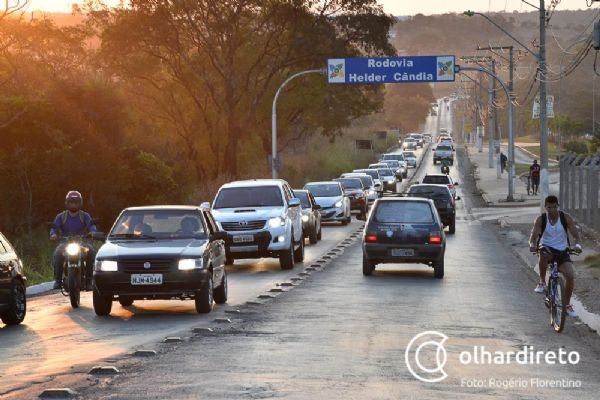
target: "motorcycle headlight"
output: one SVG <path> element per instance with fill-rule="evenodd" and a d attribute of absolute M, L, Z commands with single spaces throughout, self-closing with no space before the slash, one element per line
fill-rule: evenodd
<path fill-rule="evenodd" d="M 304 222 L 308 222 L 309 218 L 308 215 L 303 215 L 302 217 L 302 221 Z"/>
<path fill-rule="evenodd" d="M 66 247 L 66 251 L 69 256 L 75 256 L 79 255 L 80 251 L 80 245 L 76 243 L 69 243 Z"/>
<path fill-rule="evenodd" d="M 101 271 L 110 271 L 115 272 L 113 271 L 118 271 L 118 265 L 117 261 L 106 260 L 102 260 L 100 261 L 96 261 L 95 265 L 95 269 Z"/>
<path fill-rule="evenodd" d="M 281 217 L 276 217 L 269 219 L 268 223 L 269 227 L 274 228 L 274 227 L 283 226 L 285 225 L 285 220 Z"/>
<path fill-rule="evenodd" d="M 335 207 L 338 208 L 342 206 L 342 202 L 341 200 L 337 202 L 334 204 Z"/>
<path fill-rule="evenodd" d="M 179 260 L 178 265 L 178 269 L 181 270 L 185 270 L 202 269 L 203 267 L 203 261 L 200 257 L 196 259 L 183 259 Z"/>

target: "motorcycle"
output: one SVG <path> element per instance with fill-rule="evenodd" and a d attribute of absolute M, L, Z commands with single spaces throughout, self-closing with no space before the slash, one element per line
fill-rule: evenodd
<path fill-rule="evenodd" d="M 450 173 L 450 169 L 448 165 L 442 165 L 441 168 L 441 173 L 448 175 Z"/>
<path fill-rule="evenodd" d="M 75 236 L 65 236 L 60 241 L 65 244 L 62 249 L 63 262 L 62 269 L 62 279 L 61 292 L 64 296 L 68 296 L 72 307 L 77 309 L 80 304 L 80 292 L 86 290 L 86 258 L 90 249 L 84 243 L 85 237 L 90 235 L 83 236 L 79 235 Z"/>

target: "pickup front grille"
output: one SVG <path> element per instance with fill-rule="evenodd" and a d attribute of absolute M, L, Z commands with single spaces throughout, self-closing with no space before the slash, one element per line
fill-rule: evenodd
<path fill-rule="evenodd" d="M 259 230 L 264 228 L 267 220 L 255 220 L 249 221 L 241 220 L 243 221 L 229 222 L 223 222 L 221 225 L 225 231 L 248 231 Z"/>

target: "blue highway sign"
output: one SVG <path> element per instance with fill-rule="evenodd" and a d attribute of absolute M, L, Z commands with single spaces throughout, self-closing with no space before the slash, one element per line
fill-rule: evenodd
<path fill-rule="evenodd" d="M 339 58 L 327 60 L 328 82 L 334 84 L 370 84 L 395 83 L 451 82 L 455 80 L 455 57 L 448 55 L 443 56 L 418 56 L 396 57 Z"/>

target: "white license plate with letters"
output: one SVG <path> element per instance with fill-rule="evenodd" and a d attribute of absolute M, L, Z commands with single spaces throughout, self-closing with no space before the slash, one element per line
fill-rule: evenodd
<path fill-rule="evenodd" d="M 398 257 L 409 256 L 414 256 L 414 249 L 391 249 L 391 255 L 394 256 Z"/>
<path fill-rule="evenodd" d="M 252 235 L 234 235 L 232 240 L 233 240 L 234 243 L 244 243 L 253 242 L 254 240 L 254 236 Z"/>
<path fill-rule="evenodd" d="M 161 285 L 163 282 L 163 274 L 131 274 L 131 285 Z"/>

